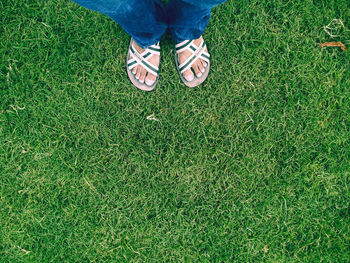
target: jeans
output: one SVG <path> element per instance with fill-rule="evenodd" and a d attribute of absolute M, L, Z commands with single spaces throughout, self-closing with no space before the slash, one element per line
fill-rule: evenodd
<path fill-rule="evenodd" d="M 165 32 L 167 28 L 173 37 L 175 42 L 179 43 L 185 40 L 190 40 L 199 38 L 202 34 L 208 24 L 212 8 L 221 3 L 225 2 L 225 0 L 172 0 L 166 5 L 160 0 L 72 0 L 75 2 L 87 8 L 104 14 L 108 16 L 120 25 L 135 41 L 143 49 L 157 43 Z"/>

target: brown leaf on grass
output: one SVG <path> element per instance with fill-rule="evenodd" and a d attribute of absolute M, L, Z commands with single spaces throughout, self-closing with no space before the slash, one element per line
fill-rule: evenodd
<path fill-rule="evenodd" d="M 344 44 L 340 42 L 325 42 L 323 43 L 322 43 L 318 46 L 323 47 L 342 47 L 340 48 L 344 51 L 348 51 L 347 50 Z"/>

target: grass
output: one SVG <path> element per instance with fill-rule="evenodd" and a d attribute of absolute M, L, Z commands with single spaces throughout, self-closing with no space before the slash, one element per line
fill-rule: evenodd
<path fill-rule="evenodd" d="M 215 9 L 205 35 L 212 58 L 211 74 L 204 85 L 195 89 L 186 88 L 179 80 L 173 61 L 173 43 L 167 35 L 162 41 L 162 69 L 160 82 L 156 90 L 150 93 L 139 91 L 130 84 L 125 69 L 125 59 L 129 38 L 119 26 L 104 16 L 84 9 L 66 0 L 39 1 L 21 0 L 7 0 L 0 3 L 1 17 L 0 62 L 0 262 L 170 262 L 266 262 L 344 262 L 350 259 L 349 200 L 350 54 L 338 48 L 319 48 L 318 44 L 327 41 L 341 41 L 349 48 L 350 6 L 347 0 L 312 1 L 254 0 L 229 1 Z M 346 27 L 333 40 L 322 28 L 335 18 L 340 18 Z M 146 119 L 152 114 L 160 121 Z"/>

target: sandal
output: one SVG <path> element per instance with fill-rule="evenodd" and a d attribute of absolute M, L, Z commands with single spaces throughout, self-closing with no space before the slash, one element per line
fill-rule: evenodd
<path fill-rule="evenodd" d="M 136 49 L 133 44 L 133 39 L 131 39 L 128 52 L 127 59 L 127 71 L 129 78 L 133 85 L 142 90 L 146 91 L 150 91 L 154 89 L 158 81 L 159 77 L 159 67 L 157 67 L 145 59 L 149 58 L 152 55 L 159 55 L 159 61 L 160 59 L 160 47 L 158 43 L 147 48 L 144 52 L 140 53 Z M 142 66 L 147 72 L 151 72 L 156 75 L 156 79 L 151 86 L 147 85 L 145 82 L 141 82 L 136 78 L 136 74 L 131 71 L 138 65 Z M 133 56 L 131 59 L 131 55 Z"/>
<path fill-rule="evenodd" d="M 204 82 L 207 77 L 209 73 L 210 65 L 210 57 L 209 53 L 205 51 L 206 49 L 206 45 L 203 39 L 198 47 L 194 44 L 194 40 L 186 40 L 180 43 L 175 45 L 175 61 L 177 69 L 180 75 L 181 80 L 183 81 L 186 86 L 190 87 L 194 87 L 199 85 Z M 184 78 L 183 74 L 187 69 L 191 68 L 193 64 L 199 57 L 201 59 L 207 63 L 204 71 L 200 77 L 197 77 L 193 71 L 194 77 L 193 81 L 188 81 Z M 192 53 L 190 57 L 184 62 L 179 66 L 178 56 L 176 55 L 186 50 Z"/>

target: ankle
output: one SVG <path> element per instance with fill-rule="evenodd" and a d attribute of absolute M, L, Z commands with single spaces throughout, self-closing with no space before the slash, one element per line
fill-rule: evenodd
<path fill-rule="evenodd" d="M 140 53 L 144 52 L 145 50 L 140 47 L 134 40 L 133 43 L 133 44 L 136 50 Z"/>
<path fill-rule="evenodd" d="M 194 40 L 194 44 L 198 46 L 201 42 L 202 40 L 202 36 L 198 37 L 200 38 Z"/>

